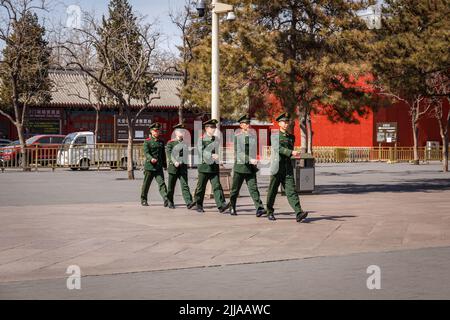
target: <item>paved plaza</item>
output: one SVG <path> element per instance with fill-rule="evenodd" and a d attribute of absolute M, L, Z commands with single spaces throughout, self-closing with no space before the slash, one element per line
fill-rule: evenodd
<path fill-rule="evenodd" d="M 450 194 L 450 173 L 440 173 L 441 164 L 434 163 L 417 166 L 405 164 L 356 163 L 352 164 L 320 164 L 317 168 L 317 190 L 313 195 L 301 195 L 302 206 L 311 213 L 305 223 L 297 224 L 286 199 L 279 194 L 276 203 L 277 222 L 271 222 L 264 218 L 256 219 L 253 204 L 244 185 L 238 202 L 239 217 L 219 214 L 212 199 L 205 202 L 206 213 L 202 214 L 185 209 L 178 187 L 176 195 L 177 210 L 164 209 L 155 184 L 150 189 L 150 207 L 140 207 L 139 196 L 143 173 L 137 171 L 137 180 L 128 182 L 124 171 L 104 171 L 74 172 L 65 170 L 30 172 L 6 171 L 0 175 L 0 298 L 24 299 L 43 298 L 109 298 L 202 299 L 215 298 L 238 299 L 285 298 L 450 298 Z M 66 287 L 66 268 L 74 264 L 81 268 L 83 290 L 68 291 Z M 366 285 L 368 265 L 379 265 L 382 273 L 382 290 L 368 290 Z M 259 183 L 264 200 L 269 180 L 267 176 L 259 176 Z M 191 190 L 196 186 L 195 171 L 189 171 Z"/>

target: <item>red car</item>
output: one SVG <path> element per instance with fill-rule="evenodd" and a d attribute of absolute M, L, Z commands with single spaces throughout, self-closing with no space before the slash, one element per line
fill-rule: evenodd
<path fill-rule="evenodd" d="M 26 140 L 26 153 L 28 157 L 28 163 L 32 164 L 36 162 L 36 160 L 40 163 L 47 163 L 52 161 L 56 161 L 58 149 L 60 147 L 65 136 L 63 135 L 36 135 Z M 19 141 L 15 141 L 7 146 L 0 148 L 0 159 L 4 164 L 15 165 L 22 165 L 22 160 L 21 149 Z"/>

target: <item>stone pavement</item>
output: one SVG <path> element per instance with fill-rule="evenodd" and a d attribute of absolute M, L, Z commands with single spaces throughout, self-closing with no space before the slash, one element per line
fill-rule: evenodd
<path fill-rule="evenodd" d="M 79 290 L 67 290 L 66 279 L 55 279 L 0 283 L 0 299 L 132 299 L 209 300 L 214 299 L 237 300 L 261 300 L 349 299 L 450 299 L 450 247 L 394 251 L 390 252 L 353 254 L 344 256 L 334 256 L 251 264 L 245 264 L 158 271 L 82 277 Z M 380 289 L 369 290 L 367 286 L 368 277 L 367 268 L 376 264 L 380 269 Z"/>
<path fill-rule="evenodd" d="M 7 172 L 0 175 L 0 282 L 63 278 L 69 265 L 79 265 L 83 276 L 118 274 L 160 270 L 172 270 L 197 267 L 231 265 L 361 253 L 450 246 L 450 174 L 439 173 L 439 164 L 422 166 L 374 164 L 347 164 L 343 165 L 323 165 L 317 168 L 318 194 L 302 196 L 302 206 L 311 213 L 305 223 L 297 224 L 285 197 L 279 196 L 276 201 L 278 221 L 271 222 L 264 218 L 256 219 L 245 185 L 239 203 L 239 217 L 218 214 L 212 199 L 205 202 L 206 214 L 201 214 L 182 208 L 179 189 L 176 202 L 181 206 L 176 210 L 163 208 L 154 184 L 151 189 L 151 207 L 141 207 L 137 201 L 141 180 L 130 182 L 122 180 L 124 172 L 55 172 L 19 173 Z M 261 189 L 264 199 L 268 178 L 260 177 Z M 191 186 L 195 186 L 195 179 L 190 179 Z"/>

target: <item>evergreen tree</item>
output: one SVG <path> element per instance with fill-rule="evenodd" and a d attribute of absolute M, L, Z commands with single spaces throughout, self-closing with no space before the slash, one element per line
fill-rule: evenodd
<path fill-rule="evenodd" d="M 16 126 L 21 148 L 21 155 L 19 160 L 24 170 L 28 169 L 25 145 L 24 127 L 29 106 L 46 103 L 51 100 L 50 92 L 52 85 L 48 73 L 51 51 L 45 38 L 45 29 L 39 23 L 37 15 L 29 9 L 27 1 L 22 8 L 5 7 L 10 16 L 9 23 L 0 34 L 0 40 L 5 41 L 5 47 L 2 51 L 3 55 L 0 67 L 0 113 L 9 119 Z"/>
<path fill-rule="evenodd" d="M 97 62 L 93 70 L 88 66 L 77 51 L 68 46 L 64 46 L 69 57 L 69 65 L 76 65 L 91 78 L 95 93 L 97 97 L 106 97 L 107 104 L 114 104 L 118 106 L 120 113 L 125 115 L 128 127 L 127 164 L 128 178 L 134 180 L 133 151 L 134 128 L 136 121 L 140 115 L 150 104 L 152 100 L 161 98 L 156 93 L 156 81 L 150 68 L 151 62 L 154 56 L 157 42 L 159 35 L 153 32 L 151 25 L 143 25 L 134 14 L 130 5 L 127 0 L 110 0 L 108 16 L 103 16 L 102 22 L 99 26 L 93 18 L 89 18 L 87 25 L 91 26 L 78 31 L 81 33 L 79 46 L 87 44 L 95 48 Z M 137 101 L 141 104 L 140 108 L 132 107 Z"/>
<path fill-rule="evenodd" d="M 356 81 L 369 70 L 364 53 L 367 48 L 364 44 L 370 39 L 368 30 L 363 22 L 357 15 L 358 10 L 365 8 L 372 1 L 341 1 L 283 0 L 269 1 L 258 0 L 254 1 L 228 1 L 236 7 L 237 20 L 228 24 L 223 23 L 221 50 L 221 99 L 222 113 L 226 115 L 241 111 L 242 106 L 249 98 L 262 100 L 261 96 L 269 93 L 275 95 L 284 109 L 292 115 L 300 118 L 303 139 L 301 147 L 306 148 L 306 121 L 312 113 L 319 112 L 328 114 L 333 120 L 355 121 L 354 113 L 365 114 L 369 96 L 365 88 L 358 86 Z M 208 74 L 210 73 L 210 39 L 204 39 L 194 50 L 196 57 L 192 67 L 192 77 L 186 93 L 189 100 L 199 102 L 206 107 L 209 88 Z"/>
<path fill-rule="evenodd" d="M 130 5 L 127 0 L 110 0 L 108 17 L 103 16 L 102 25 L 97 31 L 101 39 L 95 45 L 97 51 L 100 68 L 98 78 L 103 80 L 103 84 L 98 84 L 99 88 L 106 86 L 109 92 L 109 96 L 119 107 L 121 112 L 125 114 L 128 124 L 128 142 L 127 163 L 129 179 L 134 179 L 133 162 L 133 151 L 134 127 L 137 117 L 133 114 L 132 105 L 132 99 L 144 101 L 156 92 L 156 82 L 148 69 L 153 46 L 146 46 L 150 40 L 139 27 L 137 19 L 133 13 Z"/>

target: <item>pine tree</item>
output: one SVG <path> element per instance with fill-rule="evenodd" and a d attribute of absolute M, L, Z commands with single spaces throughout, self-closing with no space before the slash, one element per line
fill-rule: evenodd
<path fill-rule="evenodd" d="M 306 121 L 312 113 L 319 112 L 328 114 L 333 120 L 355 121 L 354 113 L 364 114 L 367 110 L 366 106 L 369 100 L 369 95 L 365 88 L 359 87 L 356 83 L 360 76 L 369 70 L 365 55 L 367 48 L 365 44 L 370 38 L 366 26 L 357 15 L 357 11 L 366 7 L 372 1 L 313 1 L 309 0 L 241 1 L 227 1 L 235 5 L 236 21 L 222 24 L 221 63 L 221 99 L 222 113 L 226 115 L 241 112 L 242 106 L 249 99 L 263 101 L 261 95 L 272 94 L 280 101 L 283 108 L 292 115 L 300 118 L 303 139 L 302 147 L 306 148 Z M 208 75 L 210 71 L 210 39 L 206 38 L 194 50 L 196 55 L 192 68 L 190 84 L 185 92 L 189 100 L 198 102 L 207 107 L 209 84 Z"/>
<path fill-rule="evenodd" d="M 8 26 L 1 32 L 0 39 L 4 41 L 6 45 L 3 51 L 3 57 L 0 67 L 0 113 L 6 117 L 16 126 L 21 148 L 21 155 L 19 160 L 24 170 L 28 169 L 24 131 L 25 122 L 29 106 L 40 104 L 47 103 L 51 100 L 51 96 L 50 92 L 52 85 L 48 73 L 50 57 L 51 52 L 45 39 L 45 29 L 39 23 L 37 15 L 31 11 L 28 7 L 24 6 L 21 11 L 13 11 L 19 8 L 7 7 L 11 18 Z"/>
<path fill-rule="evenodd" d="M 132 106 L 132 99 L 145 100 L 156 92 L 156 82 L 153 78 L 148 69 L 151 55 L 153 48 L 145 45 L 144 42 L 148 40 L 145 33 L 139 27 L 136 16 L 133 14 L 132 9 L 127 0 L 111 0 L 109 7 L 109 14 L 107 18 L 103 17 L 102 25 L 97 31 L 100 37 L 100 41 L 96 45 L 101 72 L 98 76 L 104 83 L 98 85 L 102 87 L 106 86 L 110 92 L 109 96 L 114 102 L 118 104 L 120 111 L 124 113 L 127 119 L 128 127 L 128 142 L 127 163 L 129 179 L 134 179 L 133 160 L 133 153 L 134 125 L 137 118 L 133 113 Z"/>
<path fill-rule="evenodd" d="M 150 69 L 151 62 L 154 56 L 159 35 L 153 31 L 151 25 L 143 25 L 134 14 L 130 5 L 127 0 L 110 0 L 108 16 L 104 16 L 99 26 L 93 18 L 88 18 L 87 24 L 94 27 L 79 30 L 81 42 L 75 45 L 81 46 L 87 44 L 95 48 L 97 62 L 94 65 L 93 71 L 80 56 L 77 50 L 71 49 L 69 45 L 64 47 L 68 55 L 69 65 L 77 66 L 91 78 L 96 96 L 106 96 L 108 104 L 114 104 L 118 106 L 120 113 L 125 115 L 128 127 L 127 164 L 128 178 L 134 179 L 133 143 L 135 123 L 142 112 L 149 107 L 152 100 L 161 98 L 156 93 L 156 81 Z M 136 101 L 140 101 L 141 105 L 139 109 L 132 107 Z"/>

